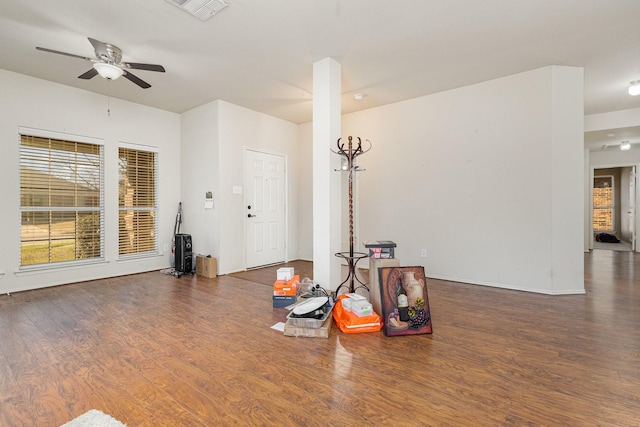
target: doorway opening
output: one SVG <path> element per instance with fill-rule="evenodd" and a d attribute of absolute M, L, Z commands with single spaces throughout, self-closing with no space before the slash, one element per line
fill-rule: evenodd
<path fill-rule="evenodd" d="M 635 206 L 636 202 L 635 171 L 635 166 L 600 169 L 594 169 L 592 192 L 592 212 L 593 248 L 620 251 L 635 251 Z"/>

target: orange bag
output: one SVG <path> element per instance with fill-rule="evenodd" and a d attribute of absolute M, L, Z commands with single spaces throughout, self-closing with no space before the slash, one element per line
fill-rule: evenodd
<path fill-rule="evenodd" d="M 342 305 L 342 299 L 349 297 L 345 295 L 340 295 L 335 303 L 333 310 L 333 316 L 337 325 L 342 332 L 348 334 L 380 331 L 383 325 L 380 316 L 374 312 L 370 315 L 361 317 L 350 311 L 345 310 Z"/>

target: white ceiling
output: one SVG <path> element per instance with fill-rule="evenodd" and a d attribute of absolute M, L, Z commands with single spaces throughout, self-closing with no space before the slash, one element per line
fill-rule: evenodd
<path fill-rule="evenodd" d="M 635 127 L 618 128 L 595 131 L 585 132 L 584 140 L 585 146 L 591 151 L 614 150 L 618 150 L 622 141 L 630 141 L 632 149 L 640 149 L 640 126 L 633 126 Z"/>
<path fill-rule="evenodd" d="M 0 68 L 179 113 L 218 98 L 300 124 L 312 120 L 312 66 L 315 61 L 331 56 L 342 64 L 343 114 L 484 81 L 553 64 L 585 67 L 585 115 L 640 107 L 640 98 L 627 95 L 629 81 L 640 79 L 640 1 L 636 0 L 287 0 L 226 0 L 230 5 L 205 23 L 163 0 L 4 0 L 0 1 Z M 93 50 L 87 36 L 121 47 L 124 61 L 163 64 L 166 74 L 137 70 L 133 73 L 153 85 L 145 91 L 124 78 L 111 82 L 98 77 L 86 81 L 76 78 L 92 66 L 85 60 L 35 50 L 36 45 L 92 58 Z M 368 95 L 360 102 L 353 99 L 355 92 Z"/>

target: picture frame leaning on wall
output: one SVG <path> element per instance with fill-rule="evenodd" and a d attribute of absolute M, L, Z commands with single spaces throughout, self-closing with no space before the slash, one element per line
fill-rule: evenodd
<path fill-rule="evenodd" d="M 396 336 L 426 334 L 432 334 L 432 323 L 424 267 L 420 266 L 411 266 L 407 267 L 382 267 L 378 269 L 379 273 L 380 294 L 383 320 L 383 331 L 386 336 Z"/>

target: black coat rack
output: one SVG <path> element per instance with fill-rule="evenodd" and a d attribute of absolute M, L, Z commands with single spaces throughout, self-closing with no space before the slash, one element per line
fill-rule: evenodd
<path fill-rule="evenodd" d="M 363 288 L 369 290 L 367 286 L 358 279 L 356 272 L 356 265 L 361 259 L 369 257 L 367 253 L 359 252 L 354 251 L 353 214 L 353 181 L 356 173 L 362 171 L 355 163 L 355 159 L 359 156 L 367 152 L 371 149 L 371 141 L 365 140 L 370 143 L 368 149 L 363 149 L 361 140 L 358 136 L 358 142 L 354 148 L 352 136 L 348 136 L 348 143 L 346 147 L 344 142 L 341 142 L 342 137 L 337 140 L 337 150 L 330 150 L 346 159 L 346 170 L 344 167 L 339 170 L 348 172 L 348 192 L 349 214 L 349 252 L 337 252 L 335 256 L 342 258 L 347 261 L 348 273 L 346 278 L 337 288 L 334 295 L 338 296 L 343 287 L 348 287 L 347 292 L 353 293 L 358 289 Z M 360 284 L 356 286 L 356 281 Z"/>

